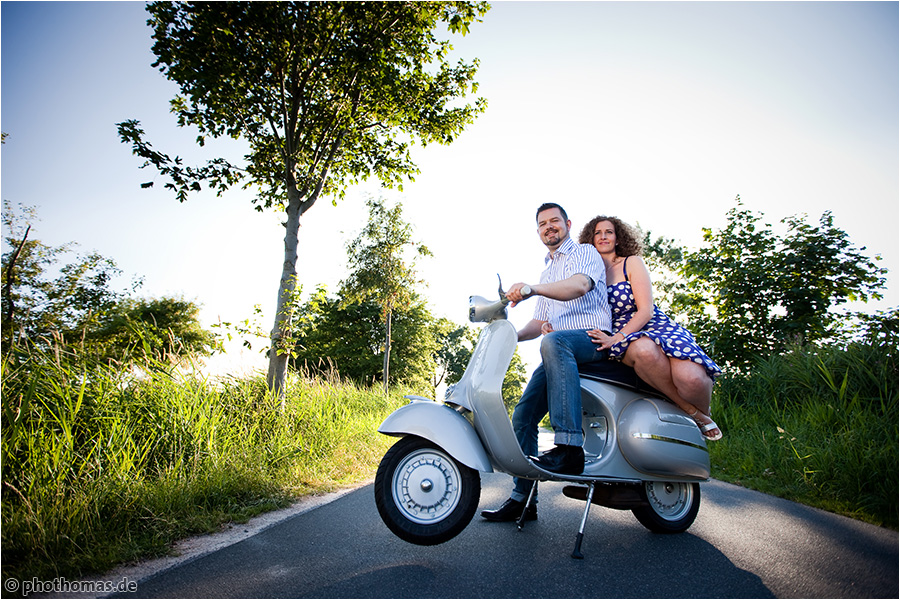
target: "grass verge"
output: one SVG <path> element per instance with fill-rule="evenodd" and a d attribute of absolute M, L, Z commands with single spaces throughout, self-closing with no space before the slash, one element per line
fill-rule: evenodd
<path fill-rule="evenodd" d="M 33 351 L 26 355 L 7 354 L 2 363 L 2 578 L 51 580 L 104 572 L 116 564 L 166 554 L 176 540 L 195 534 L 216 531 L 227 522 L 244 522 L 256 514 L 287 506 L 299 496 L 327 491 L 371 478 L 381 457 L 394 440 L 376 433 L 378 423 L 404 401 L 399 390 L 387 397 L 380 391 L 330 379 L 290 378 L 284 412 L 267 390 L 262 376 L 213 383 L 193 375 L 177 375 L 161 365 L 138 372 L 132 369 L 82 362 L 76 357 Z M 714 477 L 896 530 L 898 510 L 898 374 L 896 353 L 861 346 L 841 350 L 804 348 L 760 363 L 751 374 L 726 376 L 716 386 L 715 417 L 727 436 L 710 446 Z"/>
<path fill-rule="evenodd" d="M 898 365 L 896 349 L 855 344 L 845 348 L 797 348 L 787 354 L 759 362 L 750 374 L 725 377 L 717 384 L 713 402 L 715 419 L 726 435 L 721 441 L 710 443 L 713 477 L 895 530 L 898 526 Z"/>
<path fill-rule="evenodd" d="M 28 356 L 8 356 L 3 360 L 2 486 L 2 528 L 3 578 L 45 580 L 104 572 L 118 563 L 167 554 L 173 542 L 189 535 L 216 531 L 226 522 L 244 522 L 257 514 L 286 506 L 301 495 L 326 492 L 370 478 L 392 439 L 375 432 L 380 421 L 404 401 L 399 390 L 387 397 L 378 389 L 369 389 L 334 380 L 290 378 L 284 412 L 267 390 L 263 376 L 212 383 L 194 375 L 176 375 L 161 366 L 136 375 L 135 370 L 91 364 L 32 351 Z"/>

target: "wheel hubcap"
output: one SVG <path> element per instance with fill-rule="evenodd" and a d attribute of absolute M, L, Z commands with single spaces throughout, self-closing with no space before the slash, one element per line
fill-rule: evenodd
<path fill-rule="evenodd" d="M 683 518 L 690 510 L 692 502 L 692 487 L 686 483 L 674 483 L 646 482 L 647 497 L 653 510 L 661 516 L 669 520 L 677 520 Z"/>
<path fill-rule="evenodd" d="M 411 521 L 422 524 L 434 523 L 443 519 L 453 511 L 460 499 L 460 474 L 453 460 L 441 452 L 434 449 L 423 449 L 409 455 L 397 466 L 392 483 L 392 491 L 395 504 L 405 517 Z"/>

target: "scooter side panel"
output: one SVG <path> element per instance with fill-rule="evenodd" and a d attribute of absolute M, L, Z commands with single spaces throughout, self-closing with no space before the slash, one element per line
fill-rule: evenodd
<path fill-rule="evenodd" d="M 647 475 L 635 469 L 624 457 L 619 449 L 617 421 L 619 413 L 638 395 L 633 391 L 597 381 L 582 379 L 583 430 L 585 435 L 584 447 L 586 458 L 584 476 L 602 479 L 637 481 L 648 479 Z"/>
<path fill-rule="evenodd" d="M 694 422 L 676 407 L 662 400 L 641 398 L 633 401 L 623 410 L 618 422 L 619 443 L 623 454 L 628 462 L 639 471 L 661 476 L 692 477 L 703 480 L 708 479 L 710 474 L 709 453 L 702 435 Z"/>
<path fill-rule="evenodd" d="M 648 481 L 694 481 L 708 479 L 710 470 L 708 452 L 701 434 L 693 421 L 675 406 L 661 399 L 649 398 L 644 393 L 598 381 L 582 379 L 583 427 L 585 434 L 586 465 L 584 475 Z"/>
<path fill-rule="evenodd" d="M 446 405 L 435 402 L 415 400 L 398 409 L 388 416 L 378 429 L 380 433 L 393 436 L 416 435 L 435 443 L 442 448 L 455 459 L 468 466 L 483 472 L 494 472 L 491 463 L 472 425 L 459 413 Z"/>

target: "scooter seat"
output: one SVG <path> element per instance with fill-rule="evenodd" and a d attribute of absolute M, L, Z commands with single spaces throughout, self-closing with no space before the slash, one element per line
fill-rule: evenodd
<path fill-rule="evenodd" d="M 666 399 L 664 395 L 641 379 L 632 368 L 625 365 L 617 360 L 600 360 L 579 365 L 579 374 L 583 377 L 624 387 Z"/>

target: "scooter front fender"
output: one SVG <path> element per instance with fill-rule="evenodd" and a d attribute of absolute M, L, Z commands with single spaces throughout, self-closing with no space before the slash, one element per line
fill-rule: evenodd
<path fill-rule="evenodd" d="M 493 472 L 490 460 L 472 425 L 458 412 L 446 405 L 430 401 L 413 400 L 412 402 L 394 411 L 378 428 L 379 433 L 393 436 L 416 435 L 435 443 L 461 463 L 483 472 Z"/>

